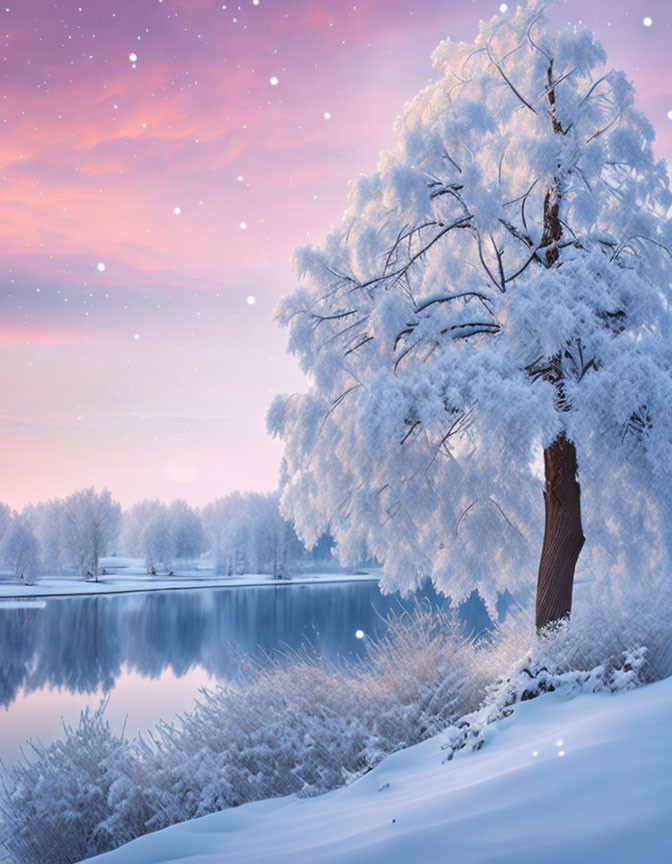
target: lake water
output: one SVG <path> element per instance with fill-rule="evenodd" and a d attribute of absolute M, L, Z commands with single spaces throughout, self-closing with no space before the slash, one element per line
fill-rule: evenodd
<path fill-rule="evenodd" d="M 396 596 L 382 596 L 375 582 L 345 582 L 321 584 L 203 589 L 89 597 L 54 598 L 20 608 L 0 607 L 0 758 L 7 765 L 19 757 L 21 747 L 31 736 L 47 744 L 62 733 L 62 720 L 75 725 L 81 710 L 109 696 L 108 716 L 115 732 L 125 723 L 129 735 L 153 726 L 158 720 L 191 708 L 200 687 L 235 677 L 244 654 L 260 658 L 269 653 L 299 649 L 307 644 L 330 660 L 356 657 L 363 649 L 363 641 L 355 636 L 358 629 L 371 638 L 384 632 L 387 613 L 401 606 Z M 471 629 L 479 632 L 489 623 L 481 602 L 475 597 L 462 607 L 461 615 Z M 426 591 L 424 596 L 447 609 L 449 602 Z"/>

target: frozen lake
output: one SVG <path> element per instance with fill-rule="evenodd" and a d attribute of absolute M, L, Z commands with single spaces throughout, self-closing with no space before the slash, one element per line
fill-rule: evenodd
<path fill-rule="evenodd" d="M 125 723 L 129 736 L 192 706 L 199 687 L 234 677 L 244 654 L 261 658 L 268 653 L 300 649 L 308 643 L 320 654 L 332 660 L 355 657 L 363 651 L 363 641 L 356 636 L 357 629 L 372 637 L 384 631 L 386 614 L 401 607 L 397 596 L 382 596 L 375 581 L 203 589 L 89 597 L 48 598 L 44 600 L 0 604 L 0 758 L 7 764 L 19 757 L 19 749 L 30 736 L 46 743 L 61 735 L 61 719 L 74 724 L 85 705 L 95 707 L 103 697 L 109 696 L 108 716 L 115 732 Z M 461 614 L 473 631 L 480 631 L 489 623 L 480 601 L 469 600 Z M 432 594 L 430 601 L 447 608 L 447 601 Z"/>

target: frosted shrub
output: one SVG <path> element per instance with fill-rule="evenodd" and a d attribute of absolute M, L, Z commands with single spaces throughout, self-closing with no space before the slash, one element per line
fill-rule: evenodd
<path fill-rule="evenodd" d="M 47 747 L 37 743 L 30 744 L 32 752 L 24 761 L 12 767 L 0 800 L 0 813 L 5 846 L 13 861 L 34 864 L 68 864 L 99 853 L 129 840 L 145 831 L 144 824 L 150 815 L 141 797 L 129 790 L 122 808 L 117 808 L 119 796 L 114 794 L 126 766 L 134 760 L 127 740 L 113 733 L 104 717 L 105 702 L 95 711 L 84 710 L 76 729 L 64 724 L 64 738 Z"/>
<path fill-rule="evenodd" d="M 312 795 L 336 788 L 370 770 L 388 754 L 446 729 L 448 758 L 457 749 L 482 746 L 500 718 L 509 716 L 520 702 L 554 690 L 616 692 L 672 675 L 670 632 L 672 588 L 664 586 L 654 598 L 643 590 L 631 607 L 620 597 L 583 595 L 571 621 L 542 637 L 535 637 L 530 613 L 522 608 L 480 642 L 465 637 L 458 626 L 442 613 L 424 606 L 391 617 L 386 635 L 369 643 L 362 662 L 335 666 L 305 653 L 246 667 L 241 681 L 203 692 L 193 711 L 158 725 L 151 735 L 130 743 L 112 732 L 101 710 L 84 713 L 76 730 L 65 726 L 64 739 L 46 748 L 36 744 L 28 761 L 13 768 L 0 802 L 5 846 L 15 864 L 66 864 L 119 845 L 150 830 L 250 801 L 289 794 Z"/>

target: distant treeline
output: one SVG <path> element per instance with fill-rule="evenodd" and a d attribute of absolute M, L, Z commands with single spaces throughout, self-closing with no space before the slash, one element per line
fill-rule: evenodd
<path fill-rule="evenodd" d="M 150 573 L 166 573 L 176 569 L 196 568 L 202 560 L 219 574 L 265 573 L 281 578 L 294 571 L 337 566 L 331 537 L 325 534 L 311 551 L 297 537 L 291 524 L 279 514 L 279 493 L 233 493 L 199 508 L 193 508 L 181 499 L 168 504 L 157 500 L 142 500 L 124 512 L 106 488 L 101 493 L 89 487 L 64 498 L 28 505 L 19 513 L 0 503 L 0 567 L 20 581 L 30 585 L 41 574 L 75 574 L 85 578 L 97 579 L 101 572 L 100 557 L 112 555 L 142 558 Z"/>

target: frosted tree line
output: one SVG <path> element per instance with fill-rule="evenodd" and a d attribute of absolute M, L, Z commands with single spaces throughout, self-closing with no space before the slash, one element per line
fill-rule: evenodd
<path fill-rule="evenodd" d="M 181 499 L 167 503 L 154 499 L 142 500 L 123 512 L 107 488 L 100 492 L 88 487 L 63 498 L 26 505 L 20 513 L 0 503 L 0 578 L 11 577 L 25 584 L 33 584 L 40 575 L 71 575 L 94 580 L 105 574 L 100 558 L 108 556 L 142 559 L 149 574 L 169 574 L 174 571 L 211 566 L 220 576 L 262 572 L 281 579 L 297 570 L 335 566 L 329 534 L 322 537 L 311 552 L 298 539 L 291 524 L 279 515 L 279 493 L 231 493 L 197 510 Z"/>

